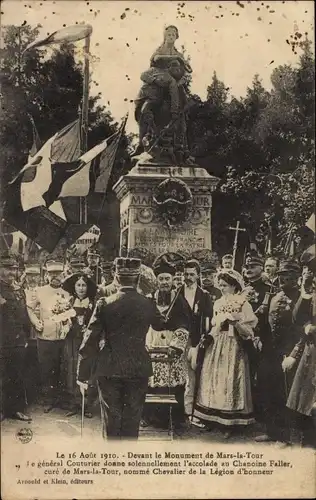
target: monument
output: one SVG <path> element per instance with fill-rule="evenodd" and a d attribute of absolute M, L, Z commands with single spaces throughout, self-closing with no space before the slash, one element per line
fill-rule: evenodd
<path fill-rule="evenodd" d="M 194 251 L 212 248 L 211 216 L 212 194 L 220 179 L 210 175 L 204 168 L 197 166 L 189 153 L 186 123 L 189 104 L 186 89 L 187 79 L 192 71 L 191 67 L 174 45 L 179 36 L 178 29 L 174 26 L 168 26 L 164 32 L 164 41 L 151 57 L 150 68 L 140 75 L 143 84 L 135 103 L 135 118 L 139 126 L 139 142 L 133 156 L 135 165 L 128 174 L 120 178 L 113 188 L 120 202 L 120 228 L 121 232 L 120 247 L 122 257 L 134 250 L 147 251 L 157 257 L 161 254 L 176 252 L 191 256 Z"/>

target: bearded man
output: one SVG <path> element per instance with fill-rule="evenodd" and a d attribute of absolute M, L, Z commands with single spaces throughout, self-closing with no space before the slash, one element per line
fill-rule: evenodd
<path fill-rule="evenodd" d="M 185 355 L 189 336 L 190 324 L 190 313 L 188 305 L 183 297 L 178 290 L 173 289 L 173 280 L 176 272 L 174 267 L 168 263 L 162 262 L 159 266 L 154 269 L 157 279 L 158 289 L 153 295 L 157 308 L 165 319 L 165 329 L 159 332 L 151 328 L 147 335 L 146 342 L 148 349 L 158 349 L 166 350 L 170 363 L 155 361 L 155 354 L 152 355 L 153 367 L 153 375 L 149 380 L 149 391 L 156 394 L 163 393 L 174 394 L 177 403 L 173 408 L 172 415 L 176 427 L 180 427 L 185 421 L 184 410 L 184 392 L 186 380 L 187 369 Z M 154 414 L 150 411 L 149 404 L 145 410 L 144 417 L 145 421 L 156 420 L 164 411 L 160 408 L 156 408 Z"/>

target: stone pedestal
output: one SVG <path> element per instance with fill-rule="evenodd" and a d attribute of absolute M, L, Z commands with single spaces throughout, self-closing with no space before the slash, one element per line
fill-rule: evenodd
<path fill-rule="evenodd" d="M 144 248 L 156 256 L 166 252 L 182 252 L 191 253 L 196 250 L 207 249 L 212 250 L 211 212 L 212 204 L 212 194 L 220 179 L 210 175 L 204 168 L 196 166 L 187 166 L 183 167 L 144 163 L 138 164 L 126 175 L 120 178 L 113 188 L 120 202 L 120 220 L 121 234 L 120 247 L 122 256 L 132 249 L 137 248 Z M 192 209 L 188 220 L 178 227 L 168 227 L 157 215 L 153 202 L 153 192 L 158 185 L 167 178 L 175 178 L 185 182 L 190 189 L 193 196 Z"/>

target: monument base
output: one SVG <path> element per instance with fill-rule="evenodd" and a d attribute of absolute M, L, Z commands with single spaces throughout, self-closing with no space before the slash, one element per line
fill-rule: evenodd
<path fill-rule="evenodd" d="M 120 202 L 120 215 L 121 237 L 120 243 L 121 255 L 125 255 L 130 251 L 137 248 L 146 250 L 155 256 L 168 252 L 177 252 L 189 254 L 197 250 L 212 249 L 211 213 L 212 203 L 212 193 L 220 180 L 209 174 L 205 169 L 198 166 L 180 166 L 150 163 L 138 163 L 128 174 L 120 178 L 113 188 Z M 169 224 L 166 218 L 161 217 L 162 207 L 157 205 L 154 195 L 159 185 L 167 179 L 175 179 L 181 181 L 181 185 L 185 184 L 191 197 L 192 202 L 186 219 L 178 224 Z"/>

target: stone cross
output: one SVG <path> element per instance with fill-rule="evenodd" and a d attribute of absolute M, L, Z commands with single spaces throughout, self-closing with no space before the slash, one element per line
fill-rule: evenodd
<path fill-rule="evenodd" d="M 238 242 L 238 233 L 241 231 L 245 232 L 247 230 L 243 228 L 240 228 L 240 221 L 238 220 L 236 224 L 236 227 L 229 227 L 230 230 L 234 230 L 235 232 L 234 242 L 233 247 L 233 260 L 232 267 L 234 270 L 235 264 L 236 254 Z"/>

